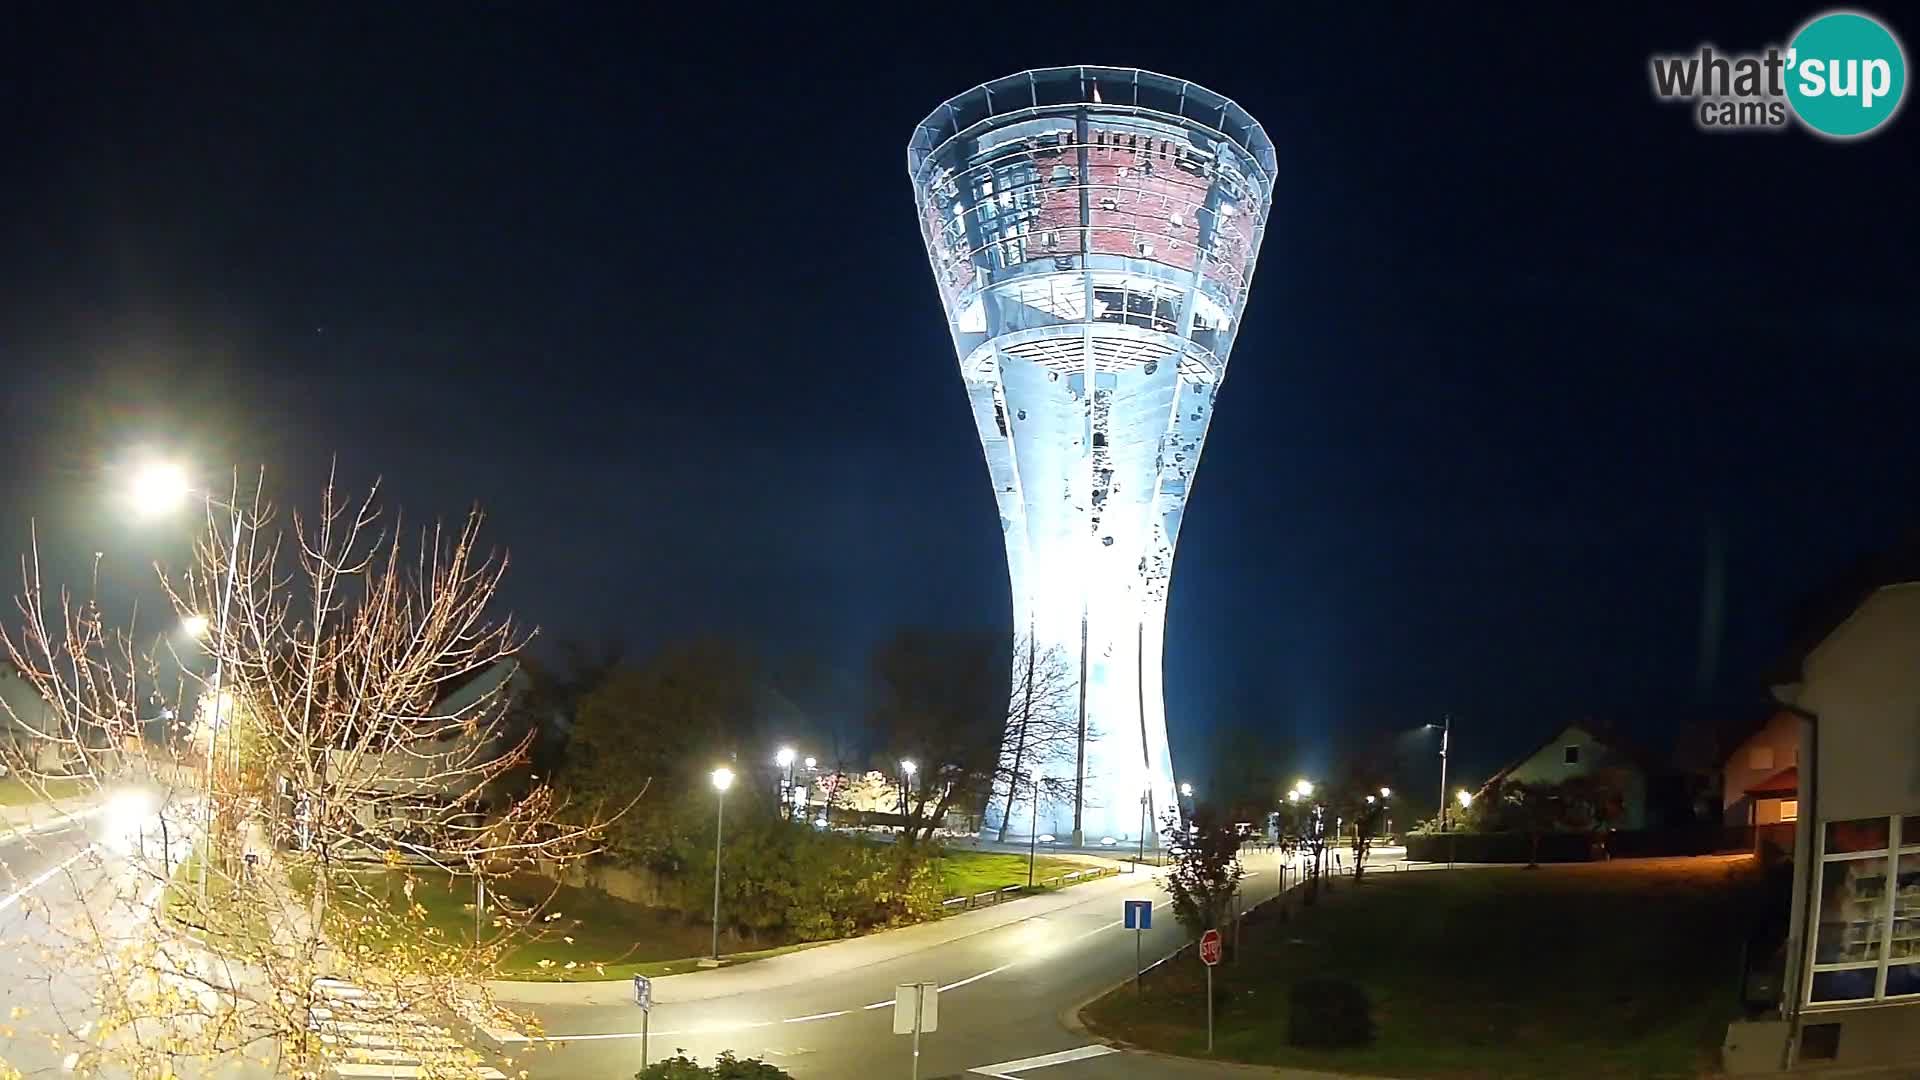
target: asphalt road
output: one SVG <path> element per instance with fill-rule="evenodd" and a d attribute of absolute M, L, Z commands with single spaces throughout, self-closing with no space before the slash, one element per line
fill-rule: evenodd
<path fill-rule="evenodd" d="M 0 1058 L 25 1074 L 63 1074 L 63 1063 L 71 1048 L 71 1035 L 91 1020 L 90 994 L 85 980 L 66 960 L 69 938 L 59 925 L 79 911 L 75 890 L 91 890 L 110 869 L 114 856 L 110 846 L 102 843 L 107 826 L 98 817 L 27 835 L 17 834 L 0 837 Z"/>
<path fill-rule="evenodd" d="M 938 1031 L 922 1036 L 919 1077 L 1002 1075 L 1064 1080 L 1079 1076 L 1189 1076 L 1087 1049 L 1094 1041 L 1066 1029 L 1062 1014 L 1130 977 L 1135 964 L 1135 934 L 1121 925 L 1123 898 L 1148 897 L 1156 902 L 1152 929 L 1141 936 L 1142 953 L 1149 964 L 1186 941 L 1156 876 L 1123 876 L 1072 888 L 1067 895 L 1084 895 L 1070 906 L 816 982 L 654 1008 L 650 1022 L 653 1061 L 682 1048 L 706 1061 L 722 1050 L 765 1058 L 799 1078 L 908 1077 L 912 1068 L 911 1037 L 892 1033 L 892 1001 L 896 985 L 928 980 L 940 984 Z M 640 1064 L 640 1011 L 632 1004 L 536 1006 L 548 1042 L 528 1044 L 516 1064 L 540 1079 L 631 1077 Z M 1273 855 L 1253 854 L 1243 900 L 1248 905 L 1271 894 L 1277 882 Z M 1075 1051 L 1088 1055 L 1076 1060 L 1009 1066 Z"/>

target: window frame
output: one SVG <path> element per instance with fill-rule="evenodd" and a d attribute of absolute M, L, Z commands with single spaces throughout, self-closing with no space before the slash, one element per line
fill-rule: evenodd
<path fill-rule="evenodd" d="M 1889 996 L 1886 991 L 1889 967 L 1920 966 L 1920 954 L 1901 957 L 1896 965 L 1892 954 L 1893 930 L 1896 921 L 1900 862 L 1902 856 L 1920 857 L 1920 835 L 1902 836 L 1904 814 L 1889 814 L 1887 848 L 1853 852 L 1827 853 L 1826 846 L 1827 827 L 1840 821 L 1873 820 L 1880 815 L 1859 819 L 1814 819 L 1815 858 L 1808 885 L 1811 910 L 1808 939 L 1805 944 L 1807 963 L 1805 982 L 1800 997 L 1804 1008 L 1809 1011 L 1879 1005 L 1920 1003 L 1920 992 Z M 1828 864 L 1880 859 L 1885 869 L 1884 905 L 1878 915 L 1879 950 L 1876 960 L 1821 963 L 1815 960 L 1819 945 L 1820 914 L 1826 898 L 1822 884 Z M 1875 970 L 1872 994 L 1867 997 L 1815 1000 L 1813 994 L 1816 975 L 1829 972 Z"/>
<path fill-rule="evenodd" d="M 1563 766 L 1574 766 L 1581 764 L 1581 744 L 1564 744 L 1563 749 Z"/>
<path fill-rule="evenodd" d="M 1798 821 L 1798 798 L 1780 798 L 1778 812 L 1778 821 L 1783 824 Z"/>

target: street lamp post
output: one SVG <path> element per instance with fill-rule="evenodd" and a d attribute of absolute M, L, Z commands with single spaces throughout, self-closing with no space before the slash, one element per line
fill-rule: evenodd
<path fill-rule="evenodd" d="M 1030 840 L 1029 876 L 1028 887 L 1030 891 L 1034 886 L 1037 859 L 1038 811 L 1041 774 L 1037 768 L 1032 774 L 1033 782 Z"/>
<path fill-rule="evenodd" d="M 1447 769 L 1449 750 L 1451 716 L 1446 713 L 1441 726 L 1442 734 L 1440 746 L 1439 822 L 1442 833 L 1447 830 Z"/>
<path fill-rule="evenodd" d="M 1145 839 L 1149 821 L 1149 789 L 1143 788 L 1140 798 L 1141 806 L 1141 826 L 1139 840 L 1139 849 L 1135 865 L 1135 870 L 1144 865 L 1145 847 Z"/>
<path fill-rule="evenodd" d="M 224 658 L 230 602 L 234 585 L 243 515 L 235 504 L 222 504 L 207 494 L 206 505 L 223 507 L 232 515 L 233 524 L 215 629 L 214 664 L 208 687 L 213 704 L 205 762 L 202 816 L 204 851 L 198 865 L 197 890 L 203 906 L 208 894 L 208 864 L 214 855 L 213 786 L 213 766 L 226 699 L 233 695 L 223 693 Z M 164 514 L 180 506 L 193 491 L 185 470 L 179 465 L 156 463 L 144 466 L 134 478 L 133 498 L 140 513 L 147 515 Z M 205 616 L 189 616 L 187 630 L 195 636 L 204 633 Z"/>
<path fill-rule="evenodd" d="M 916 763 L 911 759 L 903 759 L 898 763 L 902 776 L 900 807 L 900 814 L 902 821 L 902 838 L 907 840 L 910 829 L 911 793 L 911 783 L 917 769 Z"/>
<path fill-rule="evenodd" d="M 776 763 L 783 772 L 779 798 L 782 819 L 791 819 L 790 805 L 794 779 L 793 768 L 796 757 L 795 751 L 790 747 L 781 747 L 776 754 Z"/>
<path fill-rule="evenodd" d="M 714 770 L 711 775 L 711 781 L 716 791 L 716 830 L 711 959 L 716 963 L 720 960 L 719 943 L 719 928 L 721 872 L 721 852 L 724 809 L 724 797 L 734 778 L 731 769 L 723 767 Z"/>

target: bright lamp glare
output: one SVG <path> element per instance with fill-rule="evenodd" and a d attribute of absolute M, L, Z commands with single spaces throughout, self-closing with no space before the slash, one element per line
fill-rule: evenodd
<path fill-rule="evenodd" d="M 724 792 L 729 789 L 734 779 L 734 775 L 731 769 L 724 767 L 714 769 L 711 775 L 711 782 L 717 791 Z"/>
<path fill-rule="evenodd" d="M 776 763 L 783 768 L 790 766 L 795 759 L 796 753 L 791 747 L 783 747 L 776 753 Z"/>
<path fill-rule="evenodd" d="M 1469 807 L 1473 799 L 1473 795 L 1464 789 L 1460 789 L 1457 793 L 1456 797 L 1459 804 L 1462 808 Z"/>
<path fill-rule="evenodd" d="M 126 790 L 115 794 L 105 808 L 105 834 L 103 841 L 118 854 L 130 854 L 143 832 L 144 827 L 156 809 L 154 801 L 146 792 L 135 790 Z"/>
<path fill-rule="evenodd" d="M 1312 795 L 1314 787 L 1310 781 L 1303 778 L 1297 781 L 1294 790 L 1300 793 L 1303 797 Z"/>
<path fill-rule="evenodd" d="M 1391 798 L 1391 789 L 1387 787 L 1381 787 L 1379 794 L 1382 799 Z"/>
<path fill-rule="evenodd" d="M 142 516 L 157 516 L 172 512 L 183 504 L 187 496 L 189 486 L 185 470 L 176 464 L 164 463 L 150 463 L 141 467 L 134 477 L 132 492 L 135 507 Z"/>
<path fill-rule="evenodd" d="M 1179 788 L 1180 794 L 1184 797 L 1192 797 L 1193 793 L 1193 789 L 1190 783 L 1182 783 Z"/>
<path fill-rule="evenodd" d="M 203 638 L 209 629 L 209 621 L 205 615 L 193 614 L 183 618 L 181 622 L 181 630 L 187 637 L 195 639 Z"/>
<path fill-rule="evenodd" d="M 910 777 L 915 774 L 917 767 L 916 763 L 910 759 L 903 759 L 900 763 L 900 767 L 903 773 Z"/>
<path fill-rule="evenodd" d="M 815 769 L 817 765 L 817 761 L 816 758 L 810 756 L 804 759 L 804 767 L 810 770 Z"/>

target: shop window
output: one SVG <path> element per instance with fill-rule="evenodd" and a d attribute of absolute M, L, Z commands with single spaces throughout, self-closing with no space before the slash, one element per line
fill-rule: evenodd
<path fill-rule="evenodd" d="M 1811 976 L 1807 992 L 1810 1005 L 1920 997 L 1920 831 L 1913 828 L 1920 818 L 1909 816 L 1827 822 L 1822 830 Z"/>

